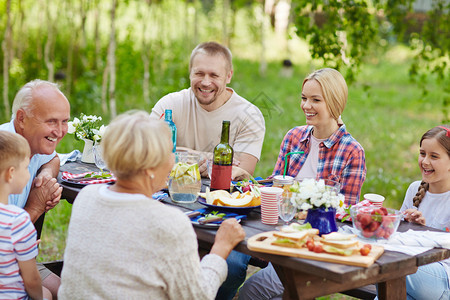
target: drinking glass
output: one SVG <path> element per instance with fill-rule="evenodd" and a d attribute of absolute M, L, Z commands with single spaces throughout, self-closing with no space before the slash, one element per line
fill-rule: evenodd
<path fill-rule="evenodd" d="M 94 161 L 96 166 L 103 172 L 104 169 L 106 169 L 106 164 L 102 156 L 102 148 L 100 144 L 97 144 L 93 146 Z"/>
<path fill-rule="evenodd" d="M 192 203 L 196 201 L 198 194 L 201 190 L 201 179 L 198 164 L 200 160 L 200 156 L 196 154 L 184 152 L 175 152 L 175 164 L 170 174 L 168 184 L 168 191 L 173 202 L 184 203 Z"/>
<path fill-rule="evenodd" d="M 288 225 L 289 223 L 294 217 L 297 211 L 297 206 L 293 198 L 292 197 L 292 193 L 288 192 L 284 192 L 282 196 L 278 203 L 278 206 L 279 216 L 285 223 L 285 225 Z"/>

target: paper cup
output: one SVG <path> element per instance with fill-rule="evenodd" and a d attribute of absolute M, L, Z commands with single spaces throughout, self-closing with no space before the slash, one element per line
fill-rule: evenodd
<path fill-rule="evenodd" d="M 383 202 L 385 199 L 386 198 L 381 195 L 372 193 L 369 193 L 364 195 L 364 200 L 371 202 L 371 204 L 378 207 L 382 207 L 383 203 Z"/>
<path fill-rule="evenodd" d="M 278 206 L 277 204 L 283 192 L 283 189 L 275 187 L 264 187 L 260 189 L 261 193 L 261 217 L 262 223 L 270 225 L 274 225 L 278 224 Z"/>
<path fill-rule="evenodd" d="M 276 187 L 281 187 L 281 188 L 285 186 L 286 185 L 292 185 L 294 181 L 294 178 L 290 176 L 277 175 L 273 177 L 273 186 Z"/>

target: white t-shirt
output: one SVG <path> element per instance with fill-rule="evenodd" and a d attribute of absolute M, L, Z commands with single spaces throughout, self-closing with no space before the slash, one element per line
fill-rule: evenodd
<path fill-rule="evenodd" d="M 317 174 L 317 169 L 319 157 L 319 144 L 327 139 L 318 139 L 311 134 L 310 146 L 310 150 L 308 155 L 304 164 L 295 178 L 295 179 L 300 180 L 306 178 L 316 178 Z"/>
<path fill-rule="evenodd" d="M 237 94 L 232 89 L 228 88 L 233 93 L 229 100 L 223 105 L 217 109 L 210 112 L 203 109 L 198 102 L 191 88 L 177 92 L 168 94 L 159 100 L 152 109 L 151 118 L 155 119 L 159 119 L 166 109 L 172 109 L 173 120 L 177 128 L 177 146 L 186 147 L 195 150 L 206 152 L 212 152 L 214 148 L 220 141 L 223 120 L 230 120 L 230 125 L 229 144 L 232 146 L 235 153 L 240 152 L 252 155 L 259 159 L 264 138 L 265 130 L 265 124 L 263 115 L 257 107 Z"/>
<path fill-rule="evenodd" d="M 438 194 L 434 194 L 427 191 L 418 208 L 422 213 L 426 221 L 427 226 L 442 230 L 446 228 L 450 228 L 450 191 Z M 408 187 L 403 204 L 400 210 L 403 212 L 407 209 L 413 208 L 413 199 L 417 192 L 420 185 L 421 181 L 415 181 Z M 443 265 L 449 279 L 449 285 L 450 283 L 450 259 L 445 260 L 438 262 Z"/>
<path fill-rule="evenodd" d="M 450 190 L 444 193 L 438 194 L 434 194 L 427 191 L 418 209 L 421 211 L 426 221 L 427 226 L 442 230 L 445 230 L 446 227 L 450 229 Z M 417 192 L 420 185 L 420 181 L 416 181 L 411 184 L 407 190 L 403 204 L 401 208 L 401 211 L 414 207 L 412 198 L 413 199 Z"/>

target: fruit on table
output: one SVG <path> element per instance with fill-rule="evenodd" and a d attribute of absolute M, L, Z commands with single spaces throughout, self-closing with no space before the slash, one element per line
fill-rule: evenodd
<path fill-rule="evenodd" d="M 175 164 L 175 165 L 172 169 L 170 175 L 171 178 L 179 184 L 184 184 L 186 185 L 191 184 L 197 182 L 201 180 L 198 164 L 190 164 L 182 162 L 179 162 Z"/>
<path fill-rule="evenodd" d="M 364 244 L 366 245 L 362 245 L 364 246 L 360 248 L 360 253 L 362 256 L 366 256 L 370 253 L 372 246 L 369 244 Z"/>
<path fill-rule="evenodd" d="M 255 191 L 248 191 L 244 193 L 235 192 L 231 194 L 224 190 L 217 190 L 211 192 L 207 186 L 205 193 L 199 193 L 199 196 L 206 199 L 206 203 L 214 205 L 223 206 L 243 207 L 256 206 L 260 205 L 261 202 L 260 195 L 256 195 Z"/>
<path fill-rule="evenodd" d="M 388 239 L 395 231 L 394 224 L 397 218 L 396 214 L 389 214 L 386 208 L 382 207 L 371 211 L 359 210 L 356 216 L 355 227 L 360 230 L 363 236 L 367 238 L 373 237 L 382 238 Z"/>

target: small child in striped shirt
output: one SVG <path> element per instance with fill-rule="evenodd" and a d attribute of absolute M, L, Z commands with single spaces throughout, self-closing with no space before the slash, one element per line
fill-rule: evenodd
<path fill-rule="evenodd" d="M 36 257 L 38 253 L 36 237 L 36 231 L 27 212 L 21 208 L 7 203 L 9 194 L 20 194 L 30 178 L 28 167 L 30 155 L 30 150 L 29 145 L 25 138 L 18 134 L 5 131 L 0 131 L 0 299 L 43 299 L 43 289 L 40 276 L 36 266 Z"/>

